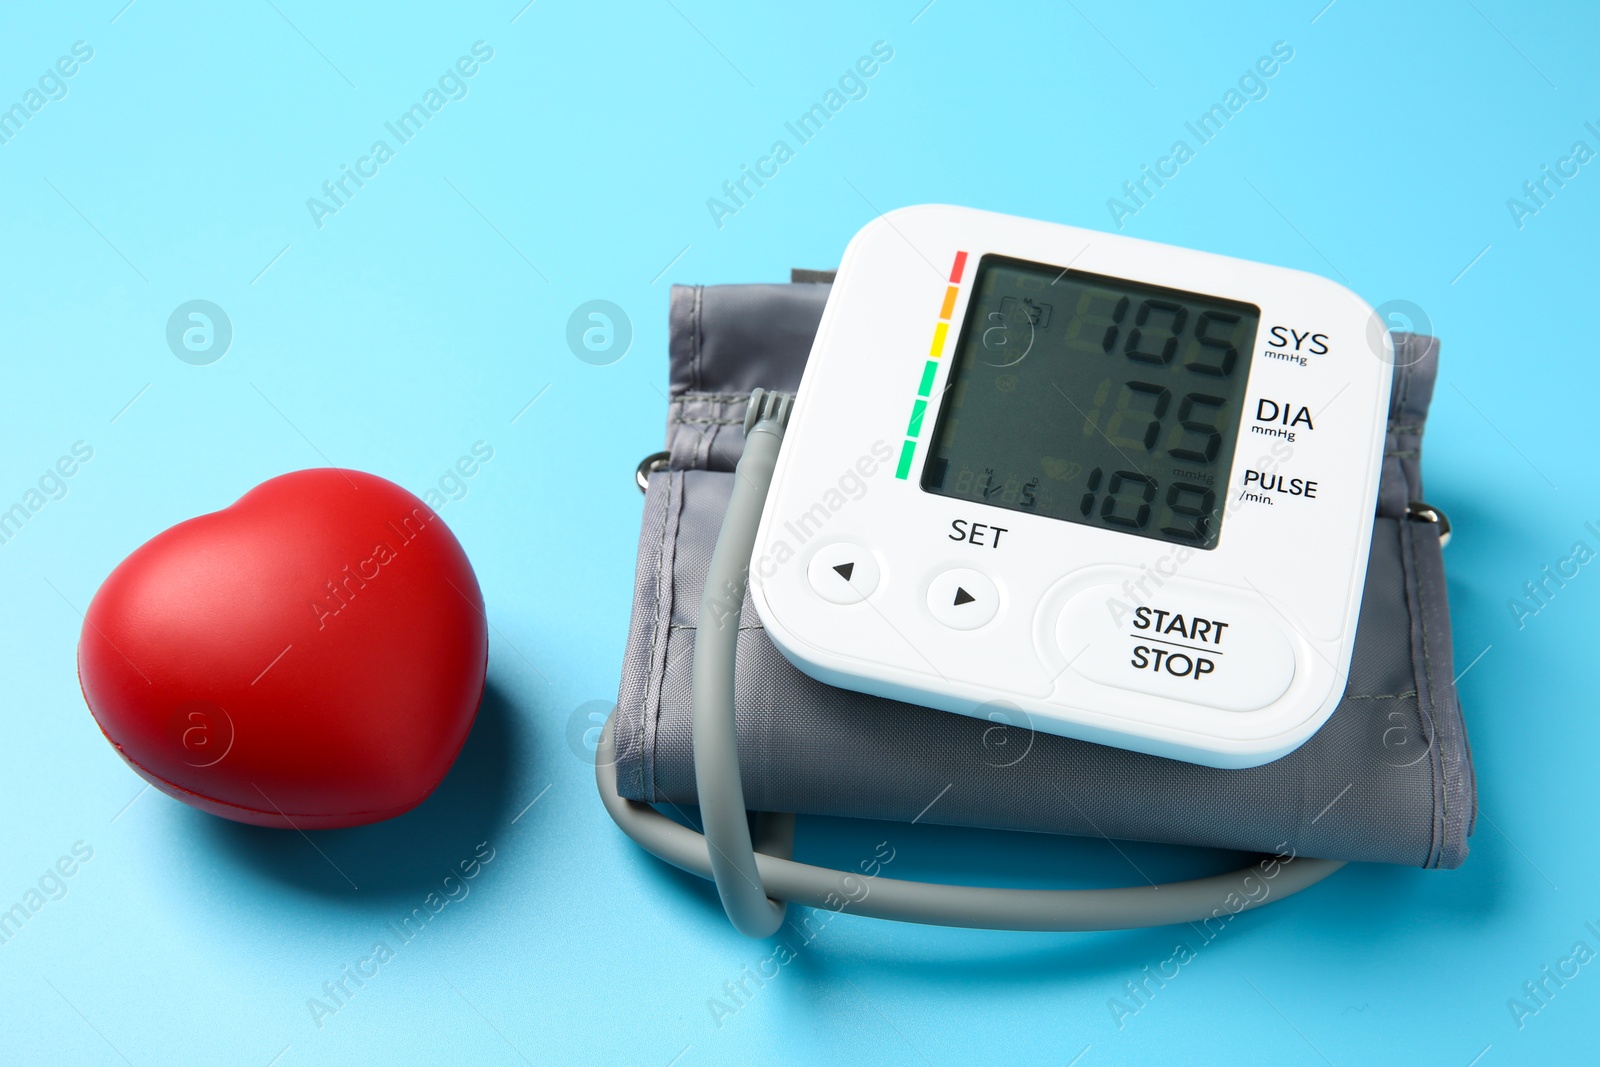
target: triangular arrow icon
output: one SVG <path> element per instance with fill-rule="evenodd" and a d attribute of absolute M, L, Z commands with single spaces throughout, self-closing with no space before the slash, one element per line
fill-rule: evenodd
<path fill-rule="evenodd" d="M 973 602 L 977 599 L 964 589 L 958 586 L 956 590 L 953 602 L 955 606 L 959 606 Z"/>
<path fill-rule="evenodd" d="M 842 578 L 848 582 L 852 577 L 854 566 L 854 562 L 846 562 L 846 563 L 835 565 L 832 569 L 836 571 Z"/>

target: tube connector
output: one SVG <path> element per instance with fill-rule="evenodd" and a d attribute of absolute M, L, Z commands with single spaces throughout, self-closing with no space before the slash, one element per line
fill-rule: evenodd
<path fill-rule="evenodd" d="M 787 425 L 791 413 L 795 394 L 756 388 L 751 393 L 744 421 L 744 433 L 748 437 L 756 425 L 765 422 L 771 423 L 781 436 Z"/>

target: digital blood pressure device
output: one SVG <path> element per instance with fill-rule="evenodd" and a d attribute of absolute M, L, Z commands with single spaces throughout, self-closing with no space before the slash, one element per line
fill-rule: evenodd
<path fill-rule="evenodd" d="M 1113 235 L 950 206 L 915 206 L 879 217 L 850 242 L 830 294 L 772 475 L 750 563 L 750 591 L 769 638 L 805 674 L 846 688 L 1214 767 L 1254 767 L 1304 743 L 1333 711 L 1346 686 L 1374 516 L 1394 357 L 1387 331 L 1369 332 L 1374 312 L 1347 288 L 1307 273 Z"/>

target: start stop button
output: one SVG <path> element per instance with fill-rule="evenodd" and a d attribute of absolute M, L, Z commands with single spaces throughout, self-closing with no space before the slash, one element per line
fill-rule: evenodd
<path fill-rule="evenodd" d="M 1172 579 L 1146 604 L 1129 604 L 1122 586 L 1106 584 L 1089 587 L 1070 599 L 1058 618 L 1055 637 L 1076 671 L 1092 682 L 1226 711 L 1251 712 L 1273 703 L 1287 690 L 1295 675 L 1295 654 L 1281 623 L 1269 610 L 1223 590 Z"/>

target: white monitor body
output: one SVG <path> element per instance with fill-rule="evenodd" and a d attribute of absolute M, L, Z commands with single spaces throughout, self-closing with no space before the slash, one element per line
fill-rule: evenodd
<path fill-rule="evenodd" d="M 1260 765 L 1293 751 L 1322 726 L 1345 690 L 1372 533 L 1393 365 L 1392 344 L 1360 297 L 1317 275 L 1139 240 L 952 206 L 928 205 L 889 212 L 860 230 L 845 252 L 810 354 L 766 503 L 750 571 L 752 597 L 770 639 L 802 671 L 832 685 L 1223 769 Z M 1077 392 L 1054 378 L 1103 373 L 1115 386 Z M 1229 441 L 1203 430 L 1226 419 L 1223 392 L 1237 409 Z M 1212 472 L 1166 454 L 1227 456 Z M 1073 454 L 1114 456 L 1098 477 Z M 1034 417 L 1005 421 L 1006 404 L 1026 404 Z M 1126 303 L 1094 284 L 1131 283 Z M 1239 359 L 1225 364 L 1228 330 L 1235 330 Z M 1225 389 L 1206 380 L 1227 365 L 1234 371 Z M 975 296 L 986 263 L 995 281 Z M 1046 456 L 1039 442 L 1065 444 Z"/>

